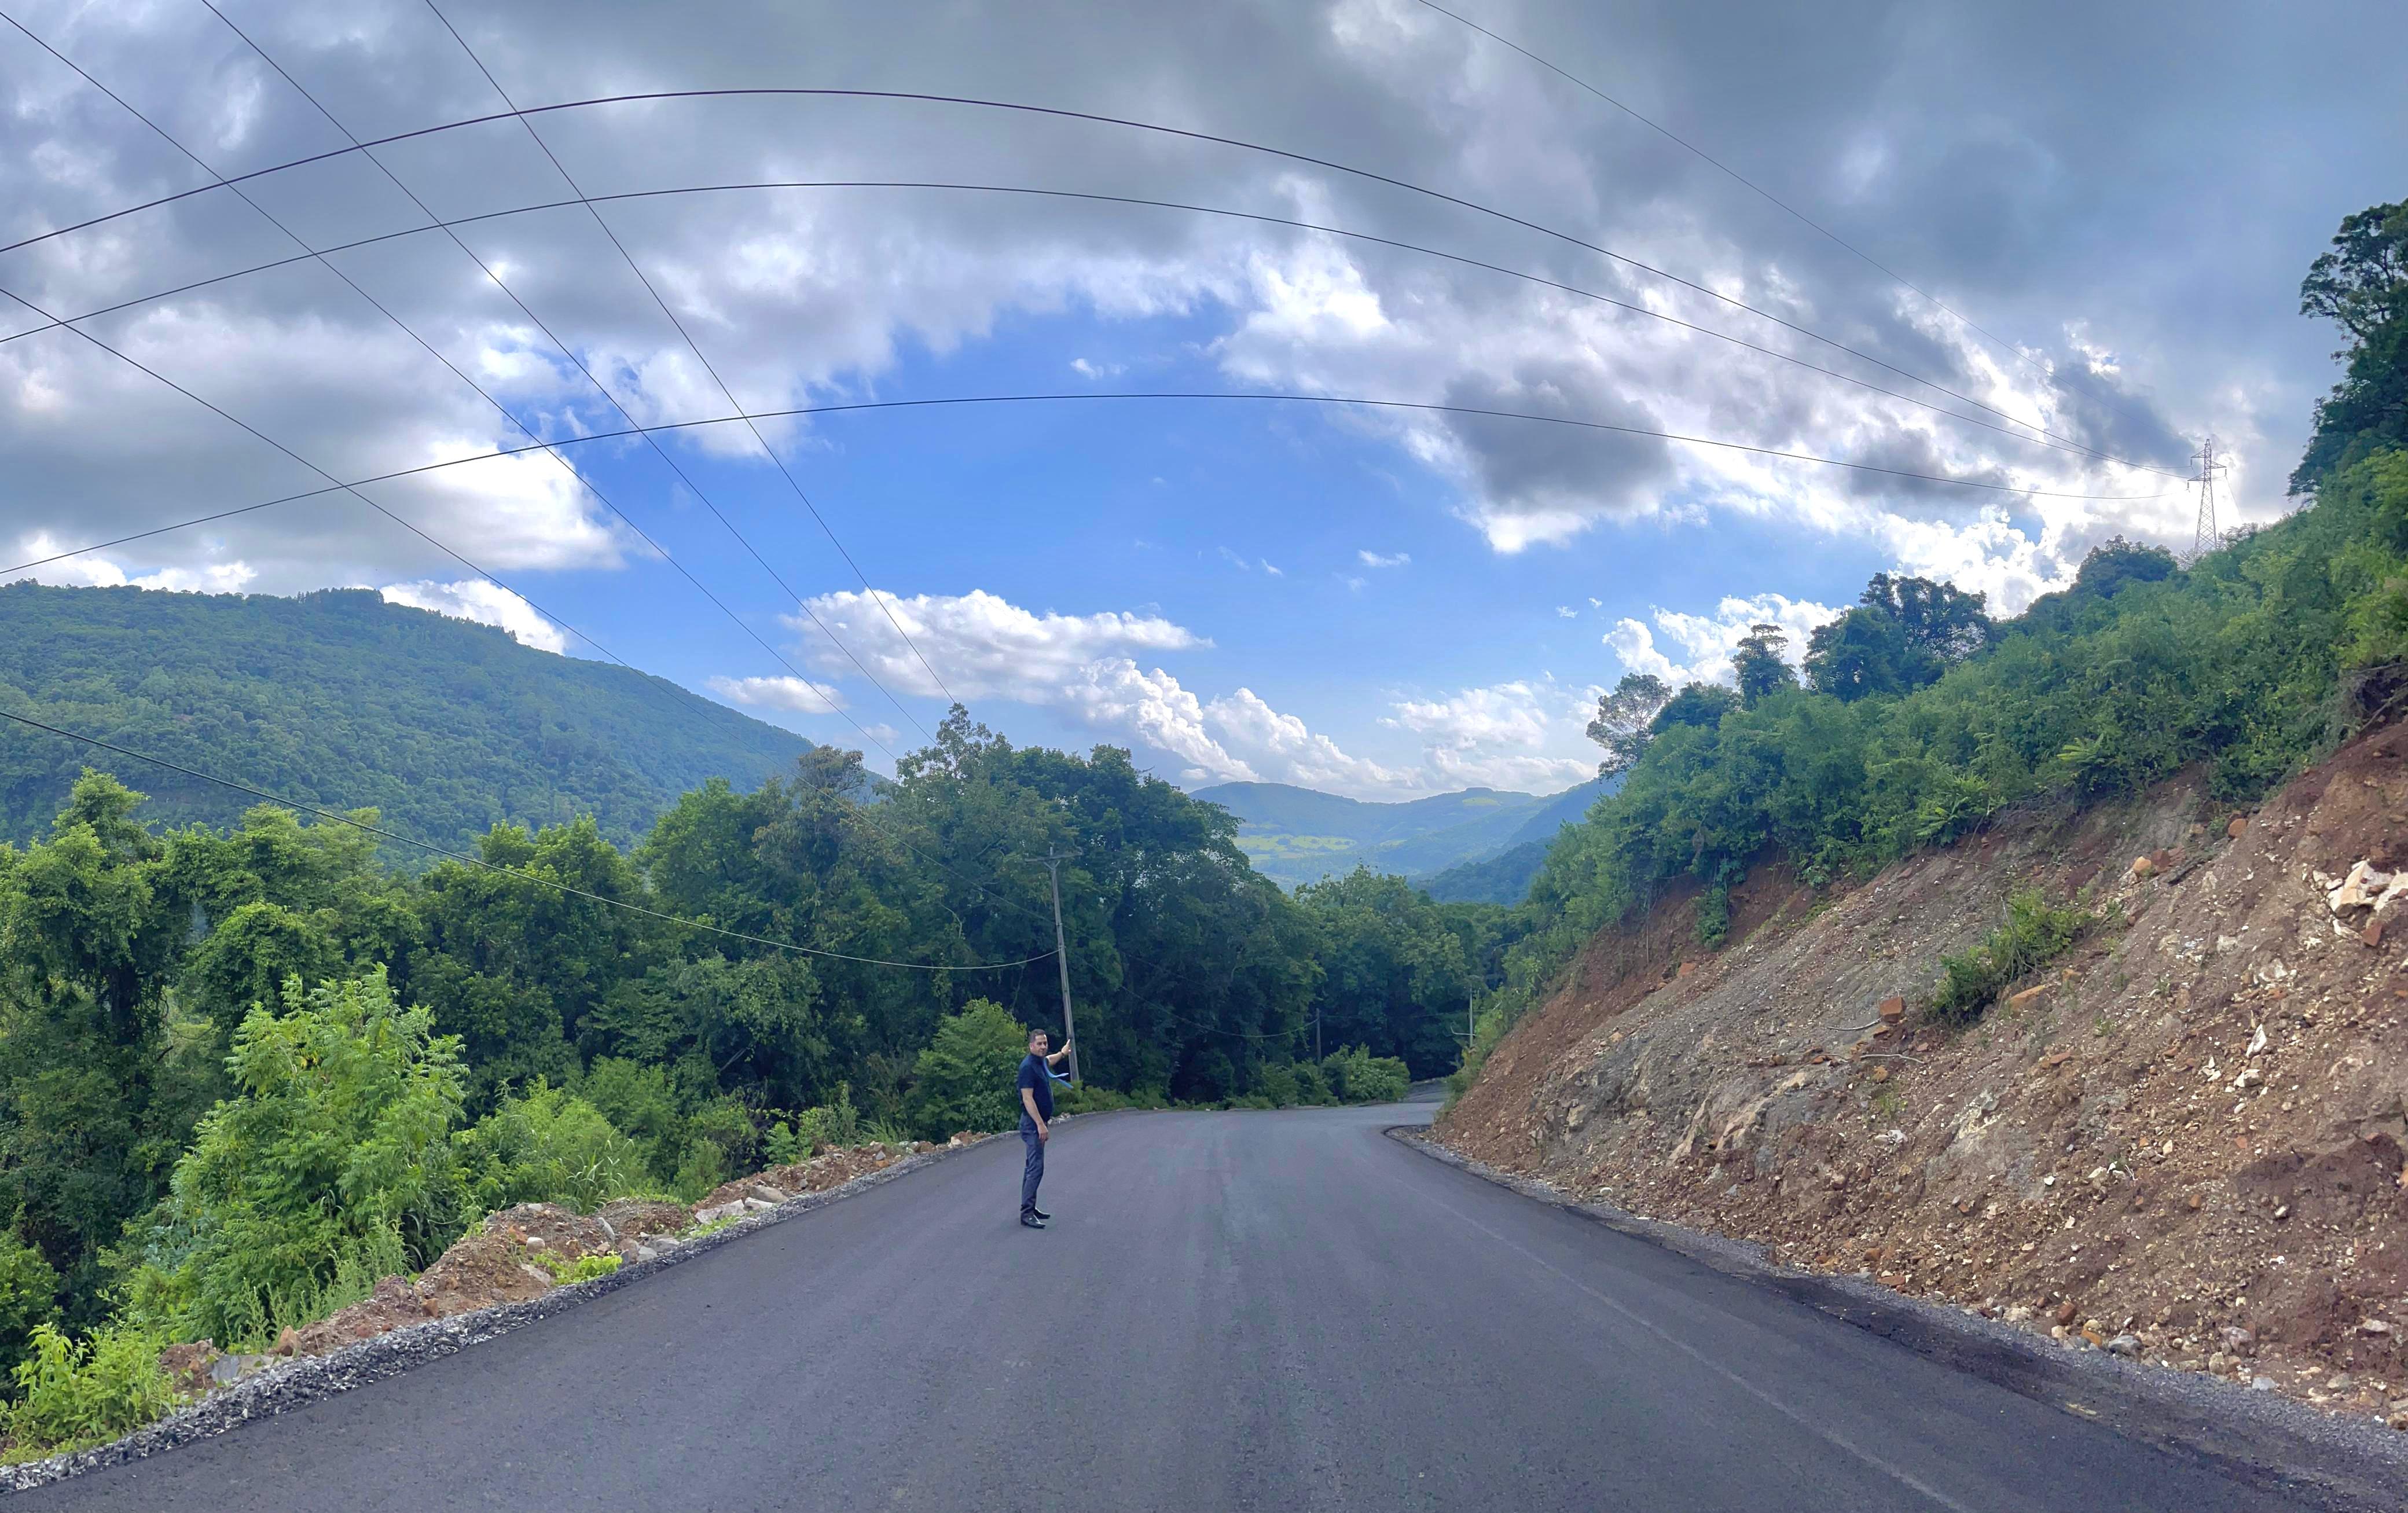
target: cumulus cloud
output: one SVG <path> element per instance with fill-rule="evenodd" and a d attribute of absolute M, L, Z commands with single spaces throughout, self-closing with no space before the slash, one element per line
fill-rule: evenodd
<path fill-rule="evenodd" d="M 791 676 L 732 678 L 715 675 L 708 679 L 708 687 L 724 698 L 747 707 L 772 708 L 810 715 L 835 713 L 850 707 L 840 690 L 831 684 L 808 680 Z M 870 731 L 885 730 L 884 740 L 895 735 L 891 727 L 876 726 Z"/>
<path fill-rule="evenodd" d="M 568 638 L 523 599 L 481 578 L 452 582 L 422 581 L 388 584 L 378 591 L 385 601 L 501 628 L 523 645 L 549 652 L 566 653 Z"/>
<path fill-rule="evenodd" d="M 1652 613 L 1653 625 L 1625 616 L 1601 638 L 1627 672 L 1653 674 L 1676 686 L 1690 682 L 1727 682 L 1732 675 L 1731 654 L 1756 623 L 1773 623 L 1787 635 L 1786 658 L 1794 664 L 1802 657 L 1813 630 L 1841 614 L 1843 608 L 1792 599 L 1774 592 L 1747 598 L 1725 597 L 1709 615 L 1656 608 Z M 1657 645 L 1659 634 L 1670 646 Z"/>
<path fill-rule="evenodd" d="M 895 597 L 896 617 L 958 697 L 1002 700 L 1057 712 L 1099 735 L 1172 758 L 1185 781 L 1275 780 L 1364 797 L 1398 798 L 1471 784 L 1550 792 L 1588 777 L 1595 760 L 1581 754 L 1580 728 L 1596 691 L 1567 692 L 1548 678 L 1396 701 L 1383 725 L 1413 737 L 1418 755 L 1403 763 L 1356 753 L 1245 685 L 1206 697 L 1154 658 L 1209 648 L 1210 640 L 1160 616 L 1124 612 L 1036 613 L 983 590 L 961 595 Z M 924 697 L 938 687 L 867 593 L 839 592 L 813 598 L 810 606 L 890 687 Z M 792 678 L 714 678 L 710 686 L 736 703 L 814 710 L 804 702 L 809 686 Z M 837 678 L 850 671 L 850 663 L 804 615 L 790 619 L 813 666 Z"/>
<path fill-rule="evenodd" d="M 764 5 L 695 29 L 632 7 L 534 1 L 479 20 L 470 36 L 512 88 L 564 101 L 645 78 L 706 87 L 757 79 L 759 59 L 808 55 L 833 78 L 1011 97 L 1040 74 L 1076 98 L 1143 117 L 1211 80 L 1197 125 L 1352 159 L 1532 214 L 1817 330 L 2083 444 L 2179 469 L 2178 414 L 2279 458 L 2293 450 L 2326 367 L 2280 303 L 2206 299 L 2233 286 L 2286 288 L 2353 191 L 2340 166 L 2288 152 L 2253 119 L 2323 65 L 2305 38 L 2209 26 L 2236 83 L 2214 102 L 2105 48 L 2077 69 L 2016 67 L 2052 29 L 1974 11 L 1900 30 L 1861 7 L 1824 19 L 1763 8 L 1764 63 L 1733 64 L 1713 20 L 1676 5 L 1635 21 L 1558 16 L 1541 45 L 1576 64 L 1606 59 L 1744 144 L 1751 171 L 1883 232 L 1883 251 L 2025 345 L 2005 352 L 1835 248 L 1793 234 L 1713 170 L 1443 16 L 1363 0 L 1104 16 L 1059 3 L 962 7 L 934 41 L 908 12 L 854 11 L 832 27 Z M 1356 240 L 1168 212 L 930 190 L 738 193 L 606 207 L 605 213 L 746 406 L 762 409 L 874 384 L 912 350 L 948 353 L 1024 315 L 1201 320 L 1200 350 L 1233 382 L 1449 403 L 1456 413 L 1343 416 L 1452 481 L 1463 517 L 1498 551 L 1530 550 L 1635 514 L 1707 509 L 1788 515 L 1831 533 L 1881 532 L 1895 519 L 1980 531 L 1973 495 L 1603 432 L 1466 412 L 1507 409 L 1870 460 L 1914 458 L 1948 476 L 2143 494 L 2145 477 L 1954 422 L 1572 293 Z M 1109 128 L 890 104 L 793 100 L 561 113 L 543 128 L 596 193 L 784 178 L 1028 179 L 1271 210 L 1441 245 L 1822 362 L 1829 350 L 1662 279 L 1336 173 L 1267 157 L 1180 149 Z M 326 465 L 352 475 L 427 459 L 430 440 L 515 444 L 519 433 L 351 291 L 308 268 L 219 284 L 97 322 L 93 329 Z M 231 504 L 292 489 L 292 464 L 136 373 L 55 332 L 0 347 L 0 443 L 13 459 L 9 526 L 91 540 L 197 477 Z M 204 8 L 88 9 L 36 0 L 23 19 L 230 172 L 322 150 L 325 122 Z M 480 223 L 470 239 L 640 420 L 691 420 L 727 408 L 716 384 L 580 218 L 526 215 Z M 615 422 L 616 409 L 443 238 L 418 236 L 344 257 L 379 298 L 511 407 L 559 435 Z M 430 18 L 402 10 L 334 30 L 290 4 L 245 19 L 278 59 L 363 134 L 431 125 L 491 108 L 493 95 Z M 14 151 L 0 161 L 0 199 L 27 231 L 117 207 L 163 185 L 161 148 L 135 120 L 62 68 L 33 56 L 10 80 Z M 15 254 L 11 283 L 50 310 L 87 309 L 291 253 L 291 244 L 226 195 L 211 194 Z M 480 562 L 613 561 L 604 513 L 544 458 L 425 485 L 431 530 Z M 258 520 L 113 560 L 132 576 L 243 561 L 271 588 L 421 576 L 437 553 L 348 506 L 292 532 Z M 558 197 L 560 182 L 521 137 L 469 131 L 422 137 L 394 162 L 413 186 L 494 210 Z M 2240 178 L 2269 186 L 2246 234 L 2140 264 L 2079 252 L 2190 212 L 2201 187 Z M 2039 572 L 2054 575 L 2094 526 L 2178 536 L 2181 509 L 2058 502 L 2018 516 Z M 393 227 L 374 168 L 348 158 L 324 166 L 302 232 L 320 245 Z M 667 443 L 704 456 L 751 456 L 742 428 L 717 425 Z M 2279 505 L 2280 466 L 2237 480 L 2244 518 Z M 2067 196 L 2061 163 L 2121 193 Z M 2150 145 L 2169 138 L 2200 147 L 2172 174 Z M 1067 364 L 1091 380 L 1125 364 L 1080 355 Z"/>
<path fill-rule="evenodd" d="M 1357 558 L 1364 566 L 1374 569 L 1387 569 L 1409 565 L 1412 560 L 1410 554 L 1402 552 L 1382 554 L 1367 550 L 1357 550 Z"/>
<path fill-rule="evenodd" d="M 1480 786 L 1552 792 L 1594 776 L 1595 757 L 1564 754 L 1594 698 L 1586 693 L 1569 697 L 1550 682 L 1523 680 L 1461 690 L 1443 698 L 1398 701 L 1383 722 L 1423 738 L 1426 764 L 1434 787 Z"/>
<path fill-rule="evenodd" d="M 784 622 L 797 633 L 814 667 L 830 674 L 852 670 L 851 651 L 883 684 L 901 692 L 926 697 L 999 696 L 1035 704 L 1050 703 L 1086 668 L 1108 658 L 1192 649 L 1211 645 L 1209 640 L 1160 616 L 1108 611 L 1083 615 L 1029 611 L 982 589 L 961 595 L 913 595 L 841 591 L 808 600 L 810 615 L 785 616 Z"/>

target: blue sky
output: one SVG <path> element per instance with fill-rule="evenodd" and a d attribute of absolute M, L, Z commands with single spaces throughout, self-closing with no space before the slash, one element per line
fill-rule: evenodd
<path fill-rule="evenodd" d="M 644 447 L 621 441 L 571 448 L 576 466 L 804 674 L 801 680 L 659 562 L 566 470 L 539 455 L 455 467 L 367 491 L 421 537 L 340 494 L 44 564 L 45 580 L 284 593 L 342 584 L 503 625 L 532 646 L 591 654 L 529 600 L 640 666 L 821 739 L 901 751 L 943 712 L 938 678 L 1015 740 L 1131 746 L 1153 769 L 1192 785 L 1249 777 L 1395 799 L 1478 783 L 1554 792 L 1593 766 L 1582 728 L 1598 691 L 1630 670 L 1713 679 L 1750 622 L 1773 620 L 1798 641 L 1879 570 L 1930 573 L 2018 610 L 2112 533 L 2187 546 L 2186 453 L 2212 429 L 2233 462 L 2224 521 L 2270 519 L 2329 367 L 2330 338 L 2296 316 L 2296 281 L 2344 214 L 2401 192 L 2408 118 L 2399 92 L 2333 78 L 2331 38 L 2397 56 L 2408 23 L 2395 7 L 2339 6 L 2311 27 L 2243 7 L 1835 7 L 1483 5 L 1476 16 L 1642 109 L 1918 284 L 1921 294 L 1629 116 L 1412 0 L 1237 1 L 1159 11 L 961 4 L 930 28 L 904 7 L 725 7 L 704 28 L 654 7 L 508 3 L 461 19 L 470 45 L 523 104 L 642 89 L 802 87 L 923 91 L 1096 111 L 1274 144 L 1476 199 L 1756 307 L 1785 325 L 1541 233 L 1308 163 L 1087 123 L 908 102 L 749 97 L 561 110 L 538 128 L 589 194 L 792 179 L 939 179 L 1155 197 L 1315 221 L 1474 257 L 1639 308 L 1352 238 L 1154 208 L 922 189 L 764 190 L 605 203 L 610 228 L 746 408 L 1033 391 L 1259 391 L 1430 401 L 1684 433 L 2019 490 L 2000 492 L 1466 414 L 1183 401 L 955 407 L 764 423 L 912 648 L 737 426 L 675 433 L 662 443 L 796 592 L 785 595 Z M 724 416 L 719 386 L 580 207 L 528 211 L 458 228 L 500 284 L 423 221 L 544 205 L 567 191 L 516 121 L 444 131 L 249 181 L 62 236 L 50 230 L 207 181 L 497 108 L 477 66 L 414 1 L 231 8 L 265 57 L 200 7 L 55 4 L 27 10 L 27 29 L 170 133 L 207 170 L 32 40 L 0 34 L 0 287 L 22 298 L 0 321 L 0 567 L 323 481 L 129 364 L 136 358 L 345 479 L 478 454 L 524 438 L 420 340 L 547 437 L 623 426 L 570 357 L 647 425 Z M 308 262 L 164 298 L 162 290 L 366 236 L 396 238 Z M 1643 313 L 1673 317 L 1796 360 L 1753 354 Z M 121 357 L 45 321 L 134 300 L 77 325 Z"/>

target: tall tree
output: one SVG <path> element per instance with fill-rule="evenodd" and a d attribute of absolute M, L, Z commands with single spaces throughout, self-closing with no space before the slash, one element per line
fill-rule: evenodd
<path fill-rule="evenodd" d="M 2294 495 L 2312 491 L 2326 475 L 2381 448 L 2408 445 L 2408 201 L 2372 207 L 2344 218 L 2329 251 L 2315 261 L 2300 289 L 2302 313 L 2335 321 L 2349 339 L 2336 355 L 2347 364 L 2344 378 L 2317 407 L 2315 434 L 2288 485 Z"/>
<path fill-rule="evenodd" d="M 1586 736 L 1603 748 L 1606 754 L 1598 765 L 1598 777 L 1609 778 L 1627 773 L 1636 764 L 1654 735 L 1654 721 L 1672 696 L 1672 688 L 1660 678 L 1647 673 L 1627 673 L 1612 692 L 1599 696 L 1597 713 L 1586 728 Z"/>
<path fill-rule="evenodd" d="M 1788 642 L 1785 633 L 1776 624 L 1761 621 L 1751 626 L 1749 634 L 1741 639 L 1732 656 L 1734 678 L 1742 706 L 1752 708 L 1774 693 L 1797 687 L 1797 676 L 1784 657 Z"/>

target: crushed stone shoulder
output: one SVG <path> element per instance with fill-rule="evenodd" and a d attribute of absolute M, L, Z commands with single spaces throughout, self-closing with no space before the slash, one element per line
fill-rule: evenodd
<path fill-rule="evenodd" d="M 954 1154 L 1000 1137 L 989 1135 L 906 1156 L 824 1191 L 800 1193 L 773 1205 L 760 1205 L 724 1225 L 647 1259 L 635 1260 L 603 1277 L 549 1288 L 539 1295 L 396 1328 L 321 1355 L 284 1361 L 248 1376 L 132 1434 L 105 1446 L 0 1469 L 0 1493 L 24 1491 L 84 1473 L 145 1458 L 390 1377 L 573 1308 L 747 1235 L 910 1174 Z"/>

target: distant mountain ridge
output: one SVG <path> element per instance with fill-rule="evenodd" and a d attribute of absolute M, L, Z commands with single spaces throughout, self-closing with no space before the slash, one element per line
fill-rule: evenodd
<path fill-rule="evenodd" d="M 1239 841 L 1258 871 L 1292 887 L 1364 866 L 1417 879 L 1435 879 L 1530 846 L 1540 855 L 1561 824 L 1578 820 L 1612 784 L 1594 780 L 1548 797 L 1479 787 L 1401 803 L 1368 802 L 1286 784 L 1230 783 L 1197 790 L 1193 796 L 1226 807 L 1241 821 Z M 1490 897 L 1504 883 L 1483 878 L 1465 897 Z M 1507 902 L 1517 901 L 1537 867 L 1533 858 L 1519 890 Z"/>
<path fill-rule="evenodd" d="M 52 588 L 23 581 L 0 587 L 0 707 L 327 808 L 378 807 L 388 826 L 423 840 L 454 846 L 506 820 L 539 826 L 589 813 L 618 844 L 639 838 L 676 796 L 715 776 L 746 789 L 790 766 L 812 743 L 645 673 L 524 648 L 495 628 L 388 603 L 371 590 L 331 591 L 293 596 L 183 593 L 126 588 Z M 0 731 L 0 840 L 44 834 L 80 768 L 91 764 L 151 795 L 148 819 L 227 823 L 257 801 L 236 792 L 12 725 Z"/>

